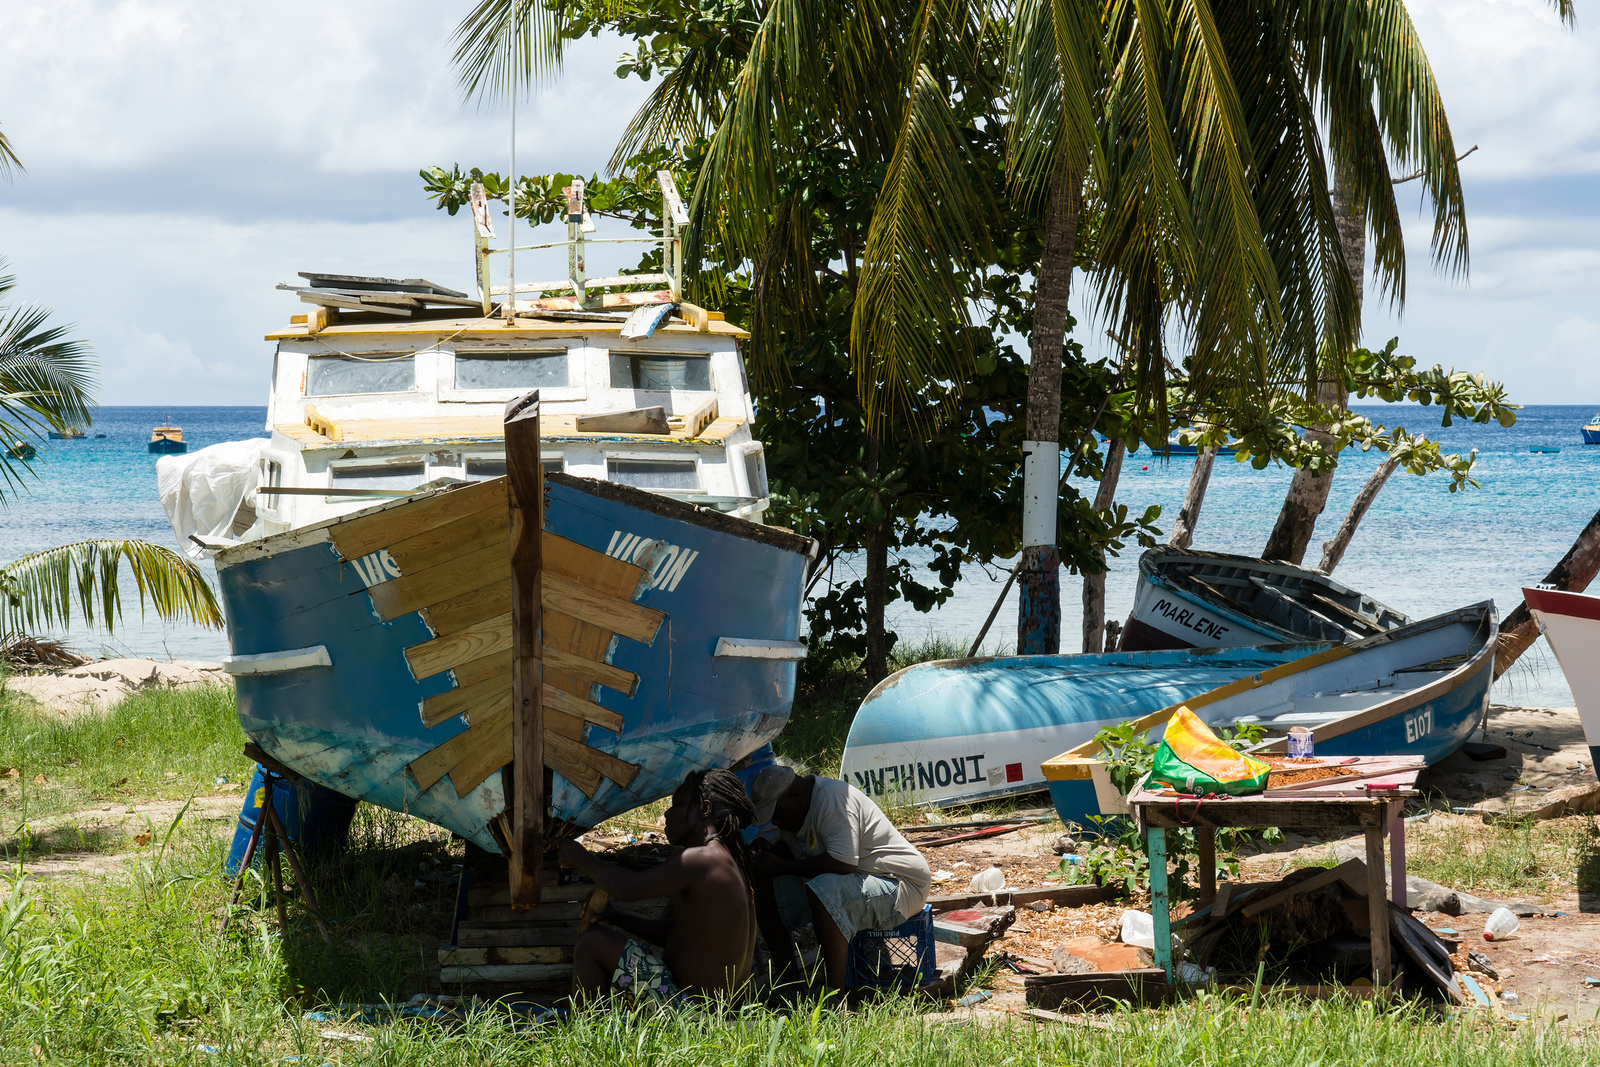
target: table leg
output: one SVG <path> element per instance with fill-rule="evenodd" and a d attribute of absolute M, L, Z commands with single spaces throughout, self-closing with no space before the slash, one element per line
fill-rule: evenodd
<path fill-rule="evenodd" d="M 1365 827 L 1367 878 L 1367 893 L 1369 906 L 1370 938 L 1374 986 L 1386 986 L 1392 978 L 1388 905 L 1385 880 L 1383 837 L 1385 828 L 1381 825 Z"/>
<path fill-rule="evenodd" d="M 1403 803 L 1393 805 L 1396 813 L 1390 826 L 1390 839 L 1392 895 L 1393 901 L 1402 908 L 1408 905 L 1404 808 Z"/>
<path fill-rule="evenodd" d="M 1150 867 L 1151 907 L 1154 935 L 1154 962 L 1166 972 L 1169 981 L 1175 980 L 1172 956 L 1170 915 L 1170 898 L 1167 877 L 1167 856 L 1165 830 L 1160 828 L 1151 828 L 1147 830 L 1148 851 Z"/>
<path fill-rule="evenodd" d="M 1216 873 L 1215 828 L 1208 826 L 1198 826 L 1196 830 L 1198 854 L 1200 897 L 1202 901 L 1214 898 L 1217 890 Z"/>

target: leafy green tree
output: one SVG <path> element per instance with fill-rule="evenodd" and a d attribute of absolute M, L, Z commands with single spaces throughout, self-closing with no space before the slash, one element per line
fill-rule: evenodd
<path fill-rule="evenodd" d="M 206 626 L 221 627 L 222 615 L 204 575 L 190 560 L 166 548 L 131 538 L 80 541 L 34 553 L 0 566 L 0 644 L 8 644 L 26 628 L 68 626 L 76 607 L 84 622 L 112 628 L 122 613 L 120 581 L 125 569 L 134 582 L 142 611 L 147 598 L 160 618 L 186 618 Z M 25 477 L 36 474 L 32 440 L 46 441 L 48 431 L 91 425 L 96 372 L 91 351 L 84 342 L 71 338 L 71 326 L 49 325 L 49 310 L 34 306 L 0 305 L 0 474 L 0 507 L 26 486 Z M 15 289 L 15 276 L 0 273 L 0 299 Z"/>

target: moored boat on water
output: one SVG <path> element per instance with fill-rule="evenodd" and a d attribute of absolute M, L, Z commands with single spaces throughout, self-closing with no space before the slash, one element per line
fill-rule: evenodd
<path fill-rule="evenodd" d="M 1591 769 L 1600 777 L 1600 768 L 1594 761 L 1600 761 L 1600 596 L 1551 589 L 1525 588 L 1523 592 L 1527 604 L 1554 652 L 1571 689 L 1591 755 Z"/>
<path fill-rule="evenodd" d="M 320 786 L 433 821 L 489 849 L 505 849 L 503 768 L 511 761 L 511 573 L 504 405 L 537 389 L 543 505 L 544 754 L 553 775 L 546 797 L 553 833 L 573 832 L 672 792 L 689 769 L 730 765 L 767 743 L 785 724 L 792 700 L 809 539 L 762 525 L 768 488 L 739 346 L 748 335 L 680 298 L 676 194 L 665 177 L 664 273 L 518 285 L 513 317 L 487 280 L 491 215 L 479 189 L 473 199 L 481 291 L 475 299 L 426 281 L 306 273 L 295 291 L 314 309 L 268 337 L 277 343 L 268 418 L 271 438 L 160 460 L 164 499 L 179 535 L 215 552 L 243 729 L 268 755 Z M 587 216 L 576 182 L 568 222 L 579 265 Z"/>
<path fill-rule="evenodd" d="M 1123 632 L 1120 648 L 1127 651 L 1193 647 L 1217 647 L 1319 640 L 1336 641 L 1359 640 L 1409 623 L 1408 617 L 1320 572 L 1284 562 L 1210 552 L 1157 547 L 1141 555 L 1134 606 Z"/>
<path fill-rule="evenodd" d="M 1040 764 L 1069 747 L 1092 738 L 1098 730 L 1155 711 L 1245 677 L 1284 667 L 1312 653 L 1333 648 L 1327 643 L 1204 650 L 1172 650 L 1072 655 L 1010 656 L 944 660 L 914 665 L 890 676 L 867 695 L 853 721 L 842 758 L 841 776 L 870 796 L 923 804 L 975 803 L 1045 788 Z"/>
<path fill-rule="evenodd" d="M 169 416 L 167 423 L 153 427 L 147 446 L 149 452 L 157 454 L 181 454 L 187 452 L 187 445 L 184 440 L 182 428 L 172 424 Z"/>
<path fill-rule="evenodd" d="M 83 429 L 74 426 L 70 426 L 61 431 L 51 430 L 47 431 L 47 438 L 53 440 L 76 440 L 86 438 L 87 434 Z"/>
<path fill-rule="evenodd" d="M 1273 741 L 1266 750 L 1282 752 L 1288 731 L 1295 726 L 1309 729 L 1317 756 L 1421 756 L 1429 766 L 1451 755 L 1481 726 L 1488 709 L 1498 618 L 1492 602 L 1483 602 L 1401 627 L 1351 644 L 1340 645 L 1173 704 L 1135 722 L 1136 729 L 1156 740 L 1181 702 L 1213 728 L 1247 725 L 1263 728 Z M 1092 816 L 1111 813 L 1093 783 L 1098 746 L 1091 740 L 1044 763 L 1042 770 L 1061 818 L 1084 825 Z"/>
<path fill-rule="evenodd" d="M 1600 413 L 1597 413 L 1588 424 L 1581 427 L 1581 432 L 1583 443 L 1588 444 L 1600 444 Z"/>

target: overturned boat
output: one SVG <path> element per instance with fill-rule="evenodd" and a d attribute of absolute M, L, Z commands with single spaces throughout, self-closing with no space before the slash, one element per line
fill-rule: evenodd
<path fill-rule="evenodd" d="M 1429 766 L 1453 754 L 1482 724 L 1488 710 L 1499 618 L 1492 602 L 1481 602 L 1349 644 L 1339 645 L 1181 701 L 1135 721 L 1135 730 L 1157 740 L 1181 703 L 1214 729 L 1247 725 L 1264 729 L 1269 740 L 1263 751 L 1282 752 L 1291 727 L 1309 729 L 1317 756 L 1420 756 Z M 1092 817 L 1116 812 L 1107 802 L 1105 786 L 1095 789 L 1096 742 L 1089 740 L 1044 763 L 1042 770 L 1061 818 L 1083 825 Z"/>
<path fill-rule="evenodd" d="M 1600 759 L 1600 597 L 1555 589 L 1525 588 L 1523 592 L 1527 605 L 1552 648 L 1572 691 L 1591 756 L 1591 769 L 1600 776 L 1600 769 L 1594 762 Z"/>
<path fill-rule="evenodd" d="M 1123 632 L 1120 648 L 1125 651 L 1199 647 L 1219 647 L 1303 641 L 1352 641 L 1383 633 L 1411 622 L 1407 616 L 1314 570 L 1283 562 L 1218 553 L 1157 547 L 1142 554 L 1134 606 Z"/>
<path fill-rule="evenodd" d="M 1239 679 L 1277 670 L 1334 645 L 1320 644 L 1072 655 L 983 657 L 927 662 L 898 671 L 874 688 L 855 715 L 843 752 L 841 777 L 881 802 L 945 805 L 980 802 L 1046 788 L 1040 764 L 1067 748 L 1091 739 L 1099 730 L 1181 702 Z"/>
<path fill-rule="evenodd" d="M 225 607 L 242 728 L 267 755 L 316 785 L 427 819 L 491 850 L 506 850 L 506 766 L 513 762 L 513 495 L 507 489 L 506 405 L 531 396 L 541 478 L 543 762 L 552 775 L 543 792 L 550 834 L 573 832 L 672 792 L 689 769 L 729 766 L 766 743 L 784 727 L 792 703 L 805 572 L 815 543 L 760 522 L 767 505 L 765 467 L 739 347 L 747 333 L 680 299 L 680 203 L 664 173 L 662 234 L 663 273 L 584 277 L 583 239 L 590 228 L 580 180 L 567 192 L 572 278 L 517 285 L 515 295 L 489 285 L 491 214 L 479 188 L 472 197 L 480 293 L 471 297 L 428 281 L 310 273 L 291 286 L 311 309 L 267 337 L 276 343 L 267 439 L 162 460 L 163 497 L 178 533 L 214 557 Z"/>

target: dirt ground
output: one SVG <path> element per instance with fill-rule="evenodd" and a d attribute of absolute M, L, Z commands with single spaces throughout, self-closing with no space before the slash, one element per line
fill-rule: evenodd
<path fill-rule="evenodd" d="M 33 838 L 31 852 L 21 865 L 29 878 L 48 879 L 110 873 L 148 854 L 152 845 L 156 847 L 187 802 L 179 800 L 164 801 L 104 803 L 94 807 L 32 821 L 28 828 Z M 191 832 L 198 827 L 231 839 L 243 799 L 237 790 L 227 793 L 195 797 L 183 819 Z M 14 833 L 0 839 L 0 878 L 8 879 L 18 870 L 18 842 Z"/>

